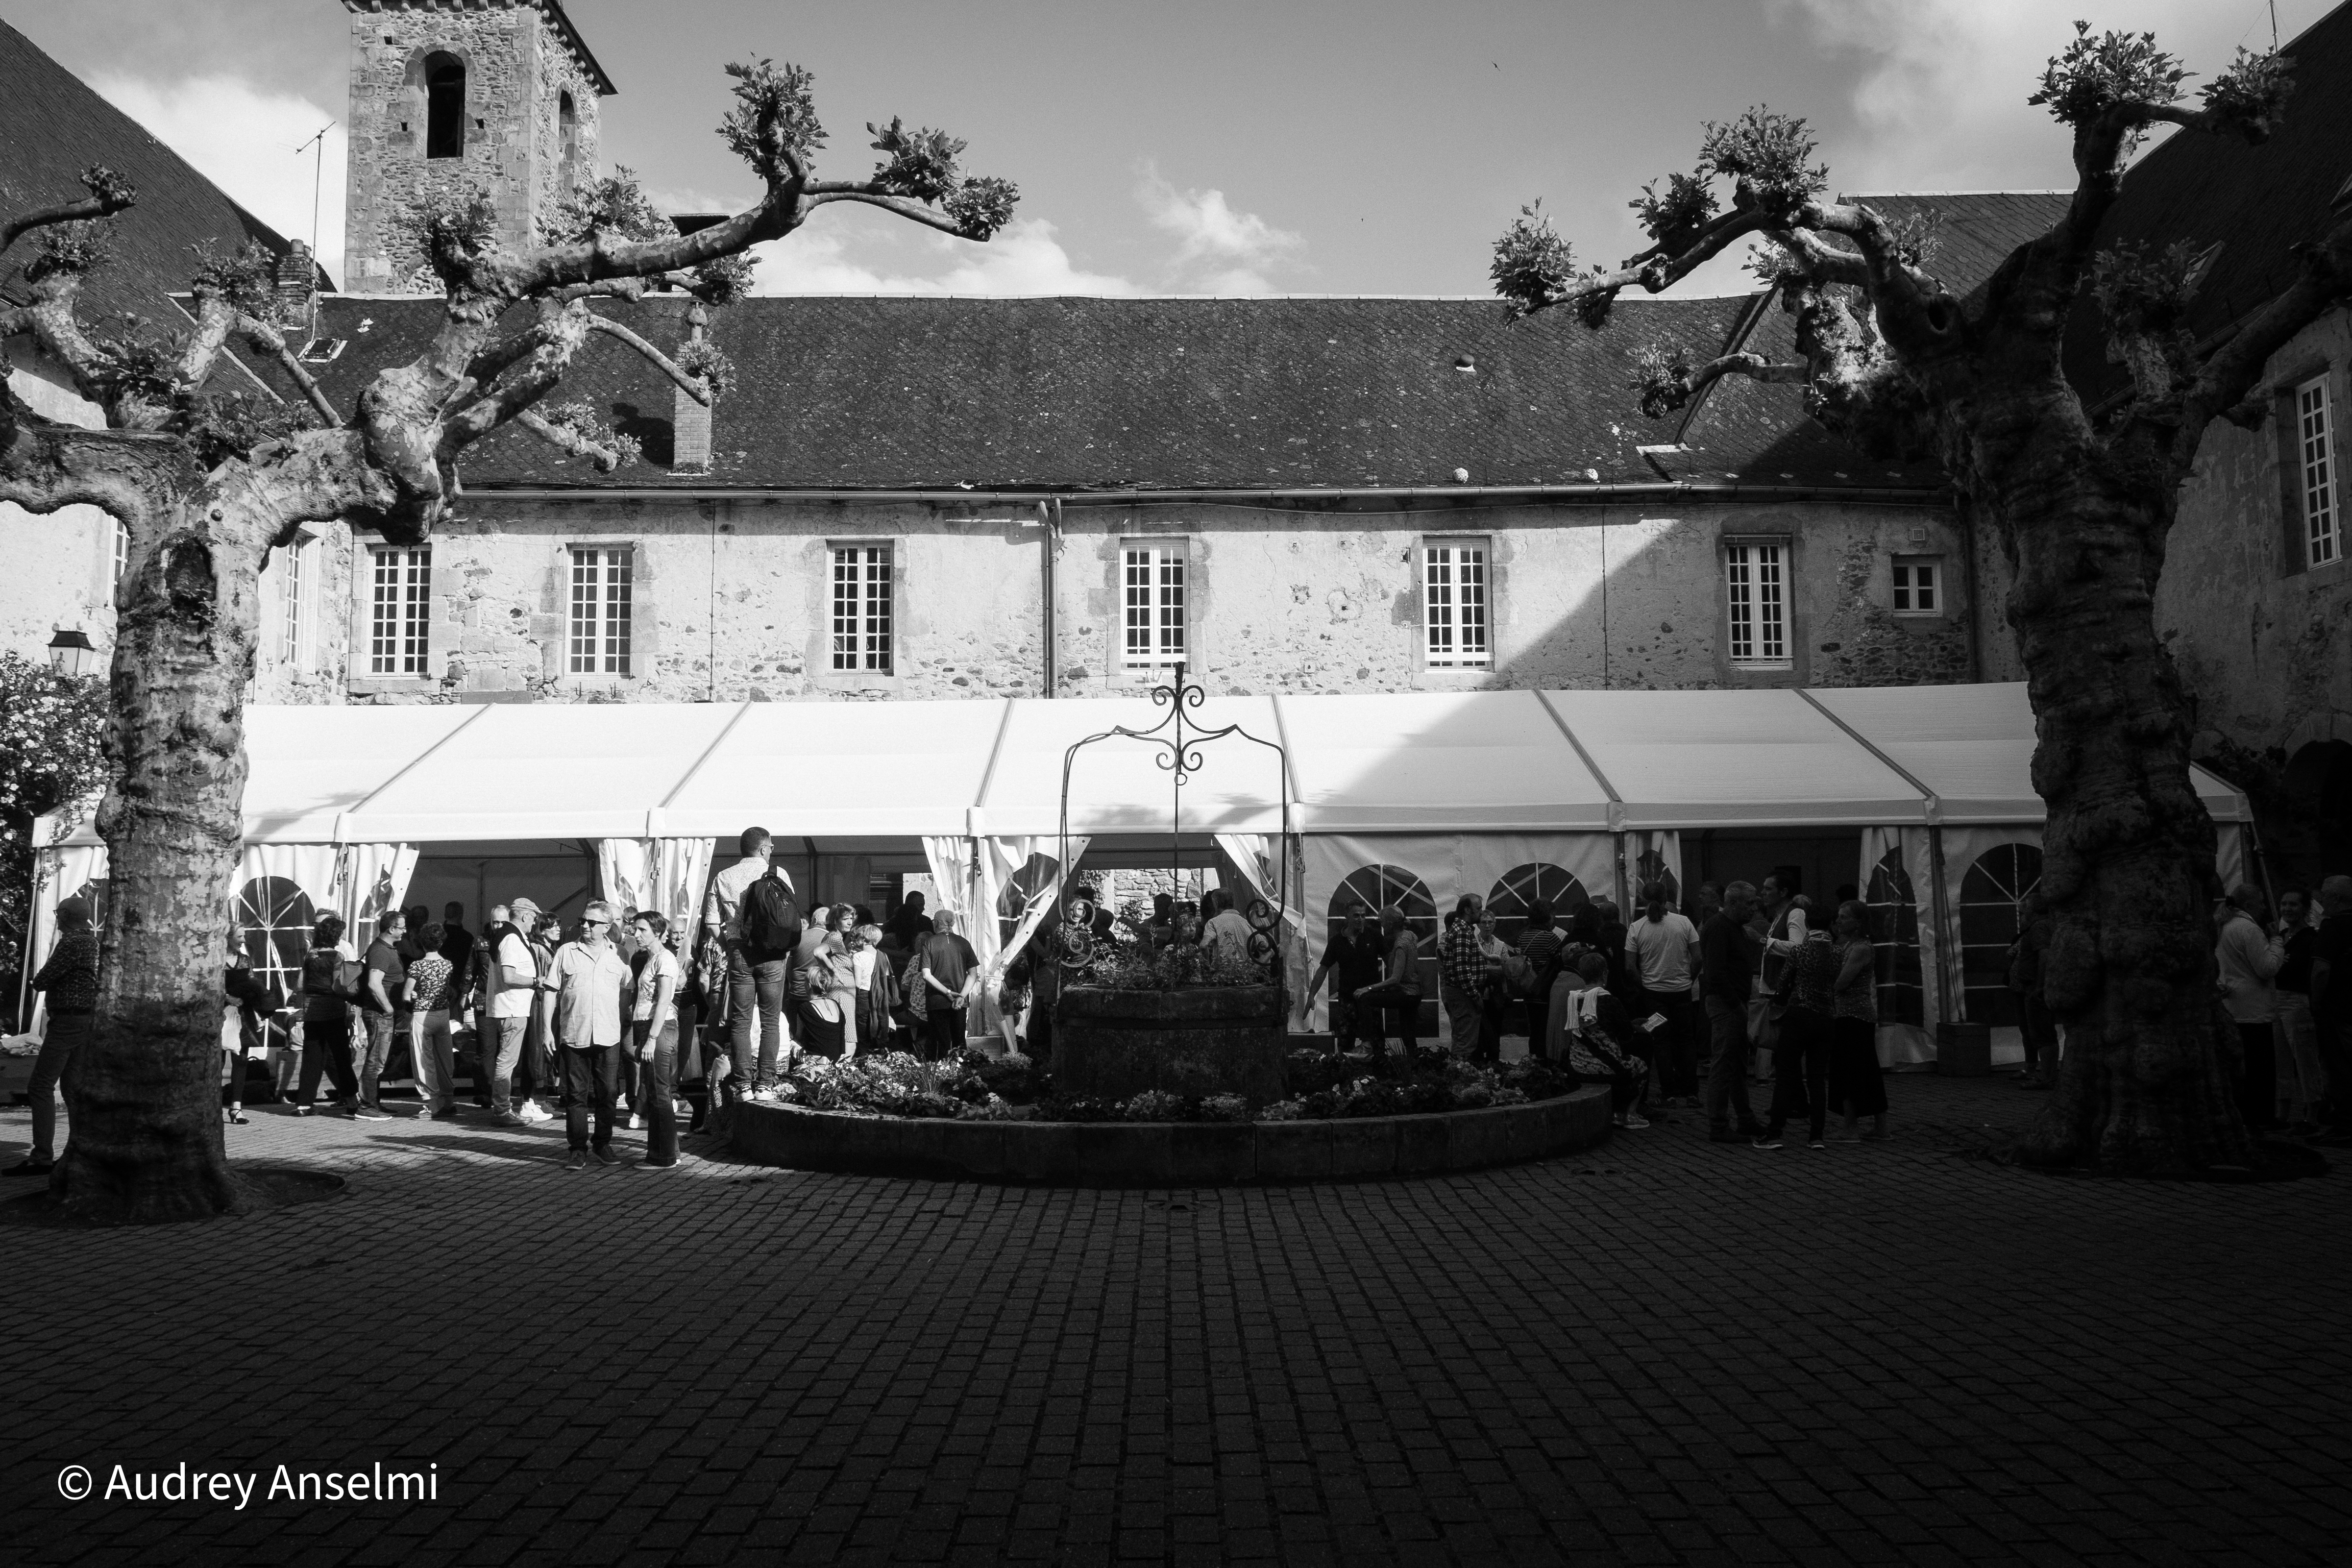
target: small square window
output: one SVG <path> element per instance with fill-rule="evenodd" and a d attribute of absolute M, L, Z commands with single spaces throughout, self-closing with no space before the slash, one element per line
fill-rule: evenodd
<path fill-rule="evenodd" d="M 1942 615 L 1941 583 L 1942 562 L 1939 557 L 1897 556 L 1892 563 L 1893 609 L 1896 615 L 1934 616 Z"/>

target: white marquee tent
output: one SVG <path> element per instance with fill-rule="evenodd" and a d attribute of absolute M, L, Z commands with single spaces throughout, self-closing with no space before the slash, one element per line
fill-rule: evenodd
<path fill-rule="evenodd" d="M 1854 884 L 1916 942 L 1916 999 L 1881 1032 L 1889 1059 L 1920 1059 L 1935 1021 L 1969 1016 L 1963 880 L 2001 846 L 2038 847 L 2042 809 L 2029 783 L 2034 724 L 2021 684 L 1821 690 L 1552 691 L 1209 698 L 1186 721 L 1203 729 L 1236 723 L 1287 753 L 1232 740 L 1209 742 L 1183 791 L 1183 831 L 1213 836 L 1228 864 L 1260 887 L 1275 879 L 1287 805 L 1292 917 L 1307 964 L 1320 955 L 1327 913 L 1344 890 L 1433 909 L 1473 890 L 1501 900 L 1628 894 L 1642 879 L 1682 876 L 1685 837 L 1754 831 L 1852 832 Z M 918 846 L 948 907 L 1002 915 L 965 924 L 985 957 L 1019 943 L 1055 899 L 1053 877 L 1014 879 L 1034 856 L 1055 857 L 1065 752 L 1073 742 L 1117 725 L 1148 729 L 1168 710 L 1137 698 L 869 703 L 590 704 L 258 707 L 249 710 L 245 860 L 228 898 L 272 878 L 360 924 L 402 901 L 418 857 L 457 843 L 578 841 L 593 854 L 599 893 L 690 918 L 718 852 L 754 821 L 783 838 Z M 1086 750 L 1071 774 L 1069 847 L 1167 838 L 1172 779 L 1145 743 L 1117 739 Z M 103 847 L 88 826 L 48 825 L 35 936 L 59 896 L 103 877 Z M 2224 879 L 2242 876 L 2248 808 L 2243 796 L 2200 769 L 2196 784 L 2221 830 Z M 1998 890 L 2022 892 L 2013 849 Z"/>

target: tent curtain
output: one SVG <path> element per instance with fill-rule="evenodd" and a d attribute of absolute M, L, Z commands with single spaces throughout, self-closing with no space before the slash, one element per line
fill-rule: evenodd
<path fill-rule="evenodd" d="M 400 908 L 419 856 L 419 848 L 414 844 L 364 843 L 345 845 L 336 851 L 336 869 L 331 895 L 333 905 L 346 921 L 347 940 L 362 952 L 373 938 L 378 921 L 387 912 Z"/>
<path fill-rule="evenodd" d="M 967 1019 L 967 1029 L 975 1036 L 993 1033 L 1002 1016 L 995 1001 L 1005 967 L 1031 938 L 1041 922 L 1056 908 L 1069 867 L 1058 865 L 1041 885 L 1028 889 L 1010 942 L 1001 939 L 1004 895 L 1034 855 L 1054 859 L 1061 842 L 1058 835 L 985 837 L 977 840 L 978 880 L 964 933 L 981 962 L 983 982 L 981 995 Z M 1080 862 L 1092 836 L 1072 834 L 1067 842 L 1070 866 Z"/>
<path fill-rule="evenodd" d="M 1967 955 L 1962 907 L 1968 896 L 1968 876 L 1979 858 L 2003 845 L 2029 846 L 2039 855 L 2044 831 L 2039 823 L 2000 826 L 1945 826 L 1941 829 L 1945 919 L 1939 934 L 1947 959 L 1941 969 L 1952 990 L 1949 1005 L 1940 1016 L 1961 1020 L 1969 1019 Z M 1994 1024 L 1990 1030 L 1992 1061 L 1997 1065 L 2012 1065 L 2023 1061 L 2022 1033 L 2017 1026 Z M 2025 893 L 2030 889 L 2000 887 L 2002 896 Z"/>
<path fill-rule="evenodd" d="M 2243 825 L 2235 823 L 2217 823 L 2217 869 L 2222 888 L 2226 891 L 2233 890 L 2249 880 L 2249 868 Z"/>
<path fill-rule="evenodd" d="M 1674 829 L 1630 831 L 1622 836 L 1622 863 L 1618 896 L 1622 912 L 1630 920 L 1633 910 L 1642 905 L 1643 886 L 1654 877 L 1668 883 L 1668 904 L 1678 910 L 1689 901 L 1683 881 L 1679 831 Z"/>
<path fill-rule="evenodd" d="M 1921 1023 L 1881 1018 L 1875 1036 L 1881 1066 L 1908 1066 L 1935 1060 L 1933 1027 L 1940 1014 L 1942 985 L 1937 963 L 1939 951 L 1936 928 L 1931 837 L 1925 827 L 1881 826 L 1862 829 L 1858 886 L 1874 910 L 1890 905 L 1898 911 L 1906 891 L 1913 910 L 1921 994 Z M 1890 853 L 1902 875 L 1888 887 L 1874 888 L 1874 878 Z M 1874 897 L 1874 889 L 1892 895 L 1884 900 Z"/>
<path fill-rule="evenodd" d="M 594 896 L 619 910 L 649 908 L 646 893 L 649 882 L 650 840 L 632 838 L 604 838 L 594 842 L 595 871 Z"/>
<path fill-rule="evenodd" d="M 688 952 L 714 858 L 715 841 L 705 837 L 661 838 L 605 838 L 595 842 L 596 896 L 616 908 L 659 911 L 677 936 L 682 950 Z"/>
<path fill-rule="evenodd" d="M 1293 874 L 1287 879 L 1287 902 L 1280 896 L 1270 858 L 1276 842 L 1267 835 L 1217 833 L 1214 840 L 1254 895 L 1279 911 L 1282 979 L 1288 998 L 1294 1006 L 1309 977 L 1304 879 L 1295 868 L 1296 836 L 1282 847 L 1285 853 L 1294 856 Z"/>

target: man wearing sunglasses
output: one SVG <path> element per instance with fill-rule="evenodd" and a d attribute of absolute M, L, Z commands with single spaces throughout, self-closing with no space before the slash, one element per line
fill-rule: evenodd
<path fill-rule="evenodd" d="M 589 903 L 583 914 L 581 936 L 558 949 L 544 984 L 554 992 L 556 1038 L 559 1044 L 562 1103 L 566 1118 L 570 1152 L 565 1163 L 568 1169 L 583 1169 L 591 1156 L 606 1166 L 620 1162 L 610 1147 L 616 1101 L 620 1048 L 626 1027 L 624 994 L 631 978 L 630 967 L 613 941 L 614 910 L 601 900 Z"/>

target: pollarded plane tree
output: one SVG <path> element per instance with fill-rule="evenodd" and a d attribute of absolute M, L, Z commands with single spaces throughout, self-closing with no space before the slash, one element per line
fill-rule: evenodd
<path fill-rule="evenodd" d="M 1016 194 L 1011 183 L 962 172 L 963 143 L 938 131 L 868 125 L 882 157 L 867 179 L 820 180 L 811 162 L 824 141 L 804 70 L 767 61 L 730 67 L 735 99 L 718 131 L 763 183 L 759 202 L 719 225 L 683 236 L 656 214 L 625 172 L 584 189 L 519 253 L 499 244 L 489 201 L 478 192 L 436 201 L 413 214 L 414 239 L 446 296 L 438 331 L 415 360 L 377 372 L 346 410 L 326 397 L 268 315 L 270 258 L 260 252 L 198 255 L 184 322 L 88 328 L 75 312 L 82 280 L 103 261 L 105 220 L 134 204 L 136 194 L 103 168 L 85 172 L 86 195 L 0 224 L 0 256 L 26 241 L 29 304 L 0 310 L 0 338 L 27 337 L 105 416 L 103 430 L 43 419 L 11 394 L 0 400 L 0 498 L 37 514 L 81 502 L 102 509 L 127 526 L 130 556 L 119 587 L 107 747 L 112 782 L 98 816 L 111 866 L 97 1033 L 68 1075 L 69 1140 L 51 1177 L 51 1194 L 97 1222 L 155 1220 L 237 1211 L 253 1199 L 226 1162 L 217 1103 L 219 974 L 247 771 L 241 692 L 255 666 L 257 580 L 268 553 L 309 523 L 336 521 L 380 531 L 392 543 L 422 542 L 451 504 L 460 455 L 495 429 L 516 424 L 609 471 L 637 454 L 586 405 L 551 401 L 583 347 L 600 336 L 627 346 L 705 405 L 725 393 L 731 367 L 706 340 L 669 354 L 593 307 L 666 284 L 724 304 L 747 288 L 751 246 L 785 237 L 829 203 L 862 203 L 969 240 L 986 240 L 1009 219 Z M 238 342 L 274 362 L 299 401 L 216 393 L 221 354 Z"/>
<path fill-rule="evenodd" d="M 2154 127 L 2264 142 L 2291 89 L 2287 58 L 2243 52 L 2189 101 L 2184 68 L 2147 34 L 2094 34 L 2083 23 L 2030 98 L 2071 130 L 2077 182 L 2065 215 L 2007 258 L 1980 292 L 1964 302 L 1933 277 L 1926 235 L 1857 203 L 1831 203 L 1803 122 L 1760 108 L 1706 130 L 1696 166 L 1634 201 L 1653 247 L 1619 268 L 1576 269 L 1568 246 L 1531 207 L 1495 244 L 1496 289 L 1522 312 L 1568 306 L 1596 327 L 1622 289 L 1661 290 L 1740 239 L 1758 241 L 1750 259 L 1794 317 L 1794 362 L 1742 353 L 1699 363 L 1668 348 L 1635 352 L 1632 382 L 1646 415 L 1663 417 L 1725 374 L 1799 384 L 1813 418 L 1870 455 L 1938 458 L 1965 503 L 1993 530 L 2013 575 L 2006 604 L 2038 721 L 2032 778 L 2047 811 L 2040 900 L 2055 919 L 2045 987 L 2070 1040 L 2061 1087 L 2018 1146 L 2023 1159 L 2155 1174 L 2249 1164 L 2256 1154 L 2231 1093 L 2214 981 L 2215 831 L 2190 782 L 2190 711 L 2176 667 L 2157 637 L 2152 599 L 2179 497 L 2206 429 L 2222 418 L 2252 428 L 2271 414 L 2266 363 L 2297 332 L 2352 292 L 2352 223 L 2340 222 L 2302 247 L 2296 279 L 2215 344 L 2198 345 L 2179 325 L 2195 278 L 2185 247 L 2157 255 L 2095 247 L 2133 145 Z M 2062 374 L 2062 335 L 2084 290 L 2096 300 L 2114 354 L 2131 372 L 2132 395 L 2095 417 Z"/>

